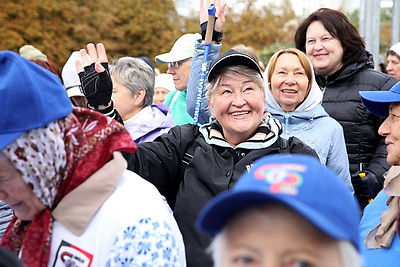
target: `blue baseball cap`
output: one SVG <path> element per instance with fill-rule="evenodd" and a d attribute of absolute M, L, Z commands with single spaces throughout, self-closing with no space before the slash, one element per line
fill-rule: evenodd
<path fill-rule="evenodd" d="M 389 113 L 389 105 L 394 102 L 400 102 L 400 82 L 398 82 L 388 91 L 360 91 L 359 93 L 361 97 L 363 103 L 366 108 L 372 113 L 376 115 L 384 117 L 388 117 Z"/>
<path fill-rule="evenodd" d="M 312 156 L 292 154 L 291 156 L 279 154 L 264 157 L 254 162 L 254 166 L 252 170 L 242 176 L 233 188 L 218 195 L 210 201 L 206 205 L 200 213 L 197 222 L 198 229 L 207 234 L 216 234 L 220 232 L 231 216 L 248 207 L 255 205 L 271 203 L 280 203 L 292 209 L 303 217 L 318 229 L 334 239 L 349 241 L 359 250 L 359 235 L 358 231 L 360 210 L 358 203 L 346 185 L 335 173 L 328 169 Z"/>
<path fill-rule="evenodd" d="M 43 127 L 50 123 L 66 116 L 72 112 L 72 105 L 62 84 L 57 76 L 44 68 L 24 58 L 15 52 L 9 51 L 0 51 L 0 98 L 2 101 L 2 112 L 0 112 L 0 151 L 16 139 L 23 133 L 32 129 Z"/>

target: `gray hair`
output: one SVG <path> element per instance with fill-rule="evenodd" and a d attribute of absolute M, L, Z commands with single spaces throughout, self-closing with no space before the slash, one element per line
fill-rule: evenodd
<path fill-rule="evenodd" d="M 133 97 L 142 87 L 146 92 L 143 107 L 146 107 L 151 105 L 153 101 L 154 90 L 155 76 L 154 72 L 148 64 L 143 60 L 139 58 L 129 57 L 121 57 L 112 62 L 110 66 L 110 73 L 117 81 L 119 83 L 127 87 Z"/>
<path fill-rule="evenodd" d="M 211 244 L 208 248 L 207 251 L 210 255 L 211 253 L 214 264 L 213 266 L 216 267 L 223 267 L 222 259 L 223 255 L 222 255 L 226 241 L 226 236 L 225 231 L 222 231 L 222 232 L 216 235 Z"/>
<path fill-rule="evenodd" d="M 232 66 L 228 66 L 223 68 L 218 76 L 209 82 L 206 86 L 206 96 L 208 100 L 211 100 L 211 97 L 215 90 L 219 85 L 223 76 L 234 78 L 238 75 L 242 75 L 248 77 L 259 86 L 262 91 L 265 100 L 265 86 L 263 78 L 260 75 L 256 70 L 248 68 L 248 67 L 241 65 L 234 65 Z"/>
<path fill-rule="evenodd" d="M 360 255 L 352 243 L 348 241 L 340 240 L 339 243 L 339 248 L 343 263 L 343 267 L 356 267 L 361 266 L 361 259 Z"/>

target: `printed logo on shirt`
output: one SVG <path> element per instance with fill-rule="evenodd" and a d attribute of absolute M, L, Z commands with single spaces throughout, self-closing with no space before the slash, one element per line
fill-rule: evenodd
<path fill-rule="evenodd" d="M 251 171 L 254 166 L 254 164 L 250 164 L 245 166 L 248 173 Z"/>
<path fill-rule="evenodd" d="M 86 267 L 90 267 L 93 259 L 93 255 L 63 240 L 62 240 L 57 250 L 55 261 L 52 267 Z"/>

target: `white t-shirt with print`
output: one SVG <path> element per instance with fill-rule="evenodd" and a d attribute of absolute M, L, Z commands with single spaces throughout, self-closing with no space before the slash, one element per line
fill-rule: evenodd
<path fill-rule="evenodd" d="M 156 188 L 151 184 L 136 174 L 130 171 L 125 171 L 115 190 L 97 212 L 82 235 L 77 236 L 70 232 L 58 221 L 54 221 L 49 266 L 153 266 L 186 266 L 184 246 L 182 236 L 171 211 Z"/>

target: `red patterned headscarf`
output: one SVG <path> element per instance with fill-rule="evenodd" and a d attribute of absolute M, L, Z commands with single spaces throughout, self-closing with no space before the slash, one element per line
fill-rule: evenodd
<path fill-rule="evenodd" d="M 23 134 L 2 151 L 22 174 L 23 180 L 28 184 L 32 185 L 34 193 L 47 208 L 35 215 L 32 221 L 21 221 L 14 216 L 8 227 L 6 232 L 1 241 L 0 245 L 12 250 L 17 254 L 21 253 L 21 259 L 26 266 L 47 266 L 50 252 L 53 219 L 50 212 L 55 208 L 62 198 L 78 186 L 110 160 L 114 151 L 136 152 L 136 147 L 129 134 L 121 124 L 116 121 L 93 110 L 82 108 L 74 108 L 73 113 L 64 118 L 49 124 L 45 127 L 31 130 Z"/>

